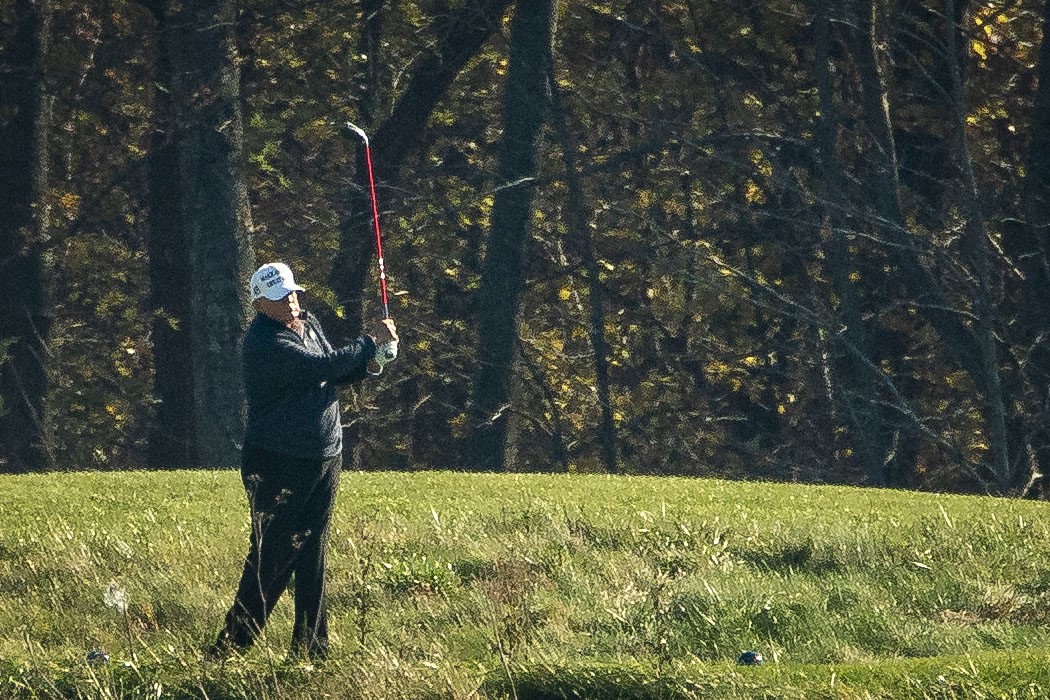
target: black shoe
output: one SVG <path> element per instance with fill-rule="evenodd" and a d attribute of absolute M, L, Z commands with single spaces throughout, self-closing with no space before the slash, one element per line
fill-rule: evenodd
<path fill-rule="evenodd" d="M 317 663 L 321 663 L 327 660 L 329 656 L 329 648 L 327 643 L 315 642 L 311 644 L 307 644 L 300 642 L 294 642 L 289 654 L 289 658 L 296 661 L 301 661 Z"/>
<path fill-rule="evenodd" d="M 226 638 L 222 636 L 212 644 L 205 650 L 203 658 L 205 662 L 220 663 L 224 662 L 233 655 L 243 653 L 244 649 L 232 643 Z"/>

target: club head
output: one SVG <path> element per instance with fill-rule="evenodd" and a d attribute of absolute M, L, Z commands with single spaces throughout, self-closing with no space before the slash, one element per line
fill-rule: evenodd
<path fill-rule="evenodd" d="M 346 123 L 347 128 L 356 133 L 364 142 L 367 148 L 369 144 L 367 135 L 364 130 L 352 123 L 348 121 Z"/>

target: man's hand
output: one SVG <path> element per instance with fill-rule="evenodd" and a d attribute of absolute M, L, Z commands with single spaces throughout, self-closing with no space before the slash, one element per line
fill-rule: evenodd
<path fill-rule="evenodd" d="M 377 327 L 373 330 L 371 334 L 375 339 L 378 346 L 391 341 L 396 343 L 398 339 L 395 323 L 392 319 L 383 319 Z"/>

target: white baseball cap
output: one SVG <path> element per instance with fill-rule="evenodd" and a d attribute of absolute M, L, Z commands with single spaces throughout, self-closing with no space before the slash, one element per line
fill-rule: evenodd
<path fill-rule="evenodd" d="M 273 301 L 282 299 L 293 291 L 306 291 L 296 284 L 291 270 L 286 264 L 279 262 L 263 264 L 252 276 L 249 285 L 249 289 L 252 301 L 263 298 Z"/>

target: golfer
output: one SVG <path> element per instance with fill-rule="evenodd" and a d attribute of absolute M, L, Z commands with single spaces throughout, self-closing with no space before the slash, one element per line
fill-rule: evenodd
<path fill-rule="evenodd" d="M 251 511 L 250 546 L 234 601 L 225 619 L 225 626 L 206 655 L 214 660 L 248 648 L 262 630 L 276 602 L 295 575 L 293 653 L 324 659 L 328 651 L 325 581 L 327 536 L 341 469 L 342 427 L 335 386 L 381 372 L 385 358 L 395 354 L 376 351 L 398 340 L 394 322 L 387 319 L 343 348 L 332 349 L 315 317 L 300 307 L 298 286 L 288 265 L 272 262 L 259 268 L 250 279 L 250 293 L 257 313 L 243 338 L 242 357 L 248 411 L 241 472 Z"/>

